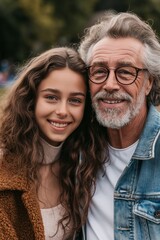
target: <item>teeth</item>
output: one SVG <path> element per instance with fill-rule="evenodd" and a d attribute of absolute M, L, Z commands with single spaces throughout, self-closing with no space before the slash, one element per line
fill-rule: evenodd
<path fill-rule="evenodd" d="M 120 103 L 122 101 L 120 100 L 115 101 L 111 100 L 113 101 L 106 100 L 102 100 L 107 103 L 112 104 Z"/>
<path fill-rule="evenodd" d="M 52 125 L 56 127 L 62 128 L 67 126 L 69 124 L 65 123 L 60 123 L 54 122 L 50 122 L 51 124 Z"/>

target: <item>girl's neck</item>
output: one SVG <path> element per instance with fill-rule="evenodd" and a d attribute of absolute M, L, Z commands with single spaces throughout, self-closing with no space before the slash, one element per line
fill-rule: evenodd
<path fill-rule="evenodd" d="M 63 143 L 63 141 L 59 146 L 55 146 L 51 145 L 42 138 L 40 140 L 43 147 L 44 153 L 44 158 L 42 162 L 43 165 L 47 165 L 55 162 L 58 160 L 60 153 Z"/>

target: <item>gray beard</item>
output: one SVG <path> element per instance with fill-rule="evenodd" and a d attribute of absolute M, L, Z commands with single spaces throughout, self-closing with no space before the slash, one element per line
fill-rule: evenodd
<path fill-rule="evenodd" d="M 103 126 L 109 128 L 118 129 L 123 127 L 126 125 L 139 114 L 142 107 L 144 103 L 146 97 L 145 94 L 145 89 L 144 85 L 141 90 L 140 94 L 138 96 L 136 103 L 132 103 L 132 98 L 127 93 L 121 94 L 116 94 L 119 99 L 123 97 L 124 100 L 125 98 L 128 102 L 128 108 L 126 112 L 124 113 L 121 108 L 111 109 L 105 108 L 101 109 L 99 106 L 98 99 L 102 97 L 105 93 L 100 92 L 97 94 L 95 96 L 92 100 L 92 104 L 96 114 L 96 117 L 99 123 Z"/>

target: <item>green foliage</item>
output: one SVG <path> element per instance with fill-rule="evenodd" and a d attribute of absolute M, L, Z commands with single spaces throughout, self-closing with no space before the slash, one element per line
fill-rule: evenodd
<path fill-rule="evenodd" d="M 17 1 L 9 0 L 0 0 L 0 24 L 1 28 L 0 49 L 0 59 L 7 59 L 16 62 L 20 62 L 27 58 L 52 46 L 67 45 L 78 42 L 85 27 L 88 25 L 89 21 L 95 13 L 109 9 L 114 9 L 117 11 L 132 11 L 136 13 L 144 19 L 149 20 L 153 27 L 159 34 L 160 19 L 159 21 L 160 9 L 160 4 L 159 0 L 81 0 L 15 0 Z"/>
<path fill-rule="evenodd" d="M 0 0 L 0 17 L 1 27 L 0 50 L 0 59 L 7 59 L 15 61 L 22 61 L 27 58 L 45 49 L 49 48 L 54 45 L 67 44 L 73 40 L 77 41 L 78 37 L 78 34 L 82 29 L 84 25 L 88 18 L 92 14 L 94 3 L 98 0 L 76 0 L 78 1 L 70 0 L 54 0 L 56 1 L 48 0 L 15 0 L 17 1 L 9 0 Z"/>
<path fill-rule="evenodd" d="M 85 26 L 88 20 L 91 16 L 93 14 L 93 10 L 96 2 L 98 1 L 96 0 L 69 0 L 54 0 L 55 14 L 56 18 L 61 19 L 62 19 L 62 25 L 60 29 L 59 30 L 59 38 L 61 43 L 62 41 L 62 44 L 69 42 L 77 42 L 80 34 Z M 52 2 L 52 0 L 49 1 Z"/>
<path fill-rule="evenodd" d="M 22 60 L 27 57 L 28 57 L 31 51 L 37 51 L 51 45 L 51 42 L 54 42 L 57 37 L 57 30 L 61 22 L 53 18 L 54 10 L 53 6 L 49 4 L 45 4 L 40 0 L 18 0 L 14 1 L 10 0 L 0 0 L 0 11 L 1 33 L 0 44 L 1 50 L 1 54 L 0 58 L 2 59 L 4 58 L 18 60 Z"/>

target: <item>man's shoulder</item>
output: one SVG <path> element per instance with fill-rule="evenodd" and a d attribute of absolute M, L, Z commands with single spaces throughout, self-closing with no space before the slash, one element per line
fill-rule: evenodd
<path fill-rule="evenodd" d="M 157 107 L 156 105 L 156 109 L 160 112 L 160 105 L 158 105 Z"/>
<path fill-rule="evenodd" d="M 160 129 L 160 107 L 158 106 L 156 106 L 150 105 L 147 118 L 146 120 L 146 124 L 148 128 L 148 125 L 153 128 L 156 128 L 157 130 Z"/>

